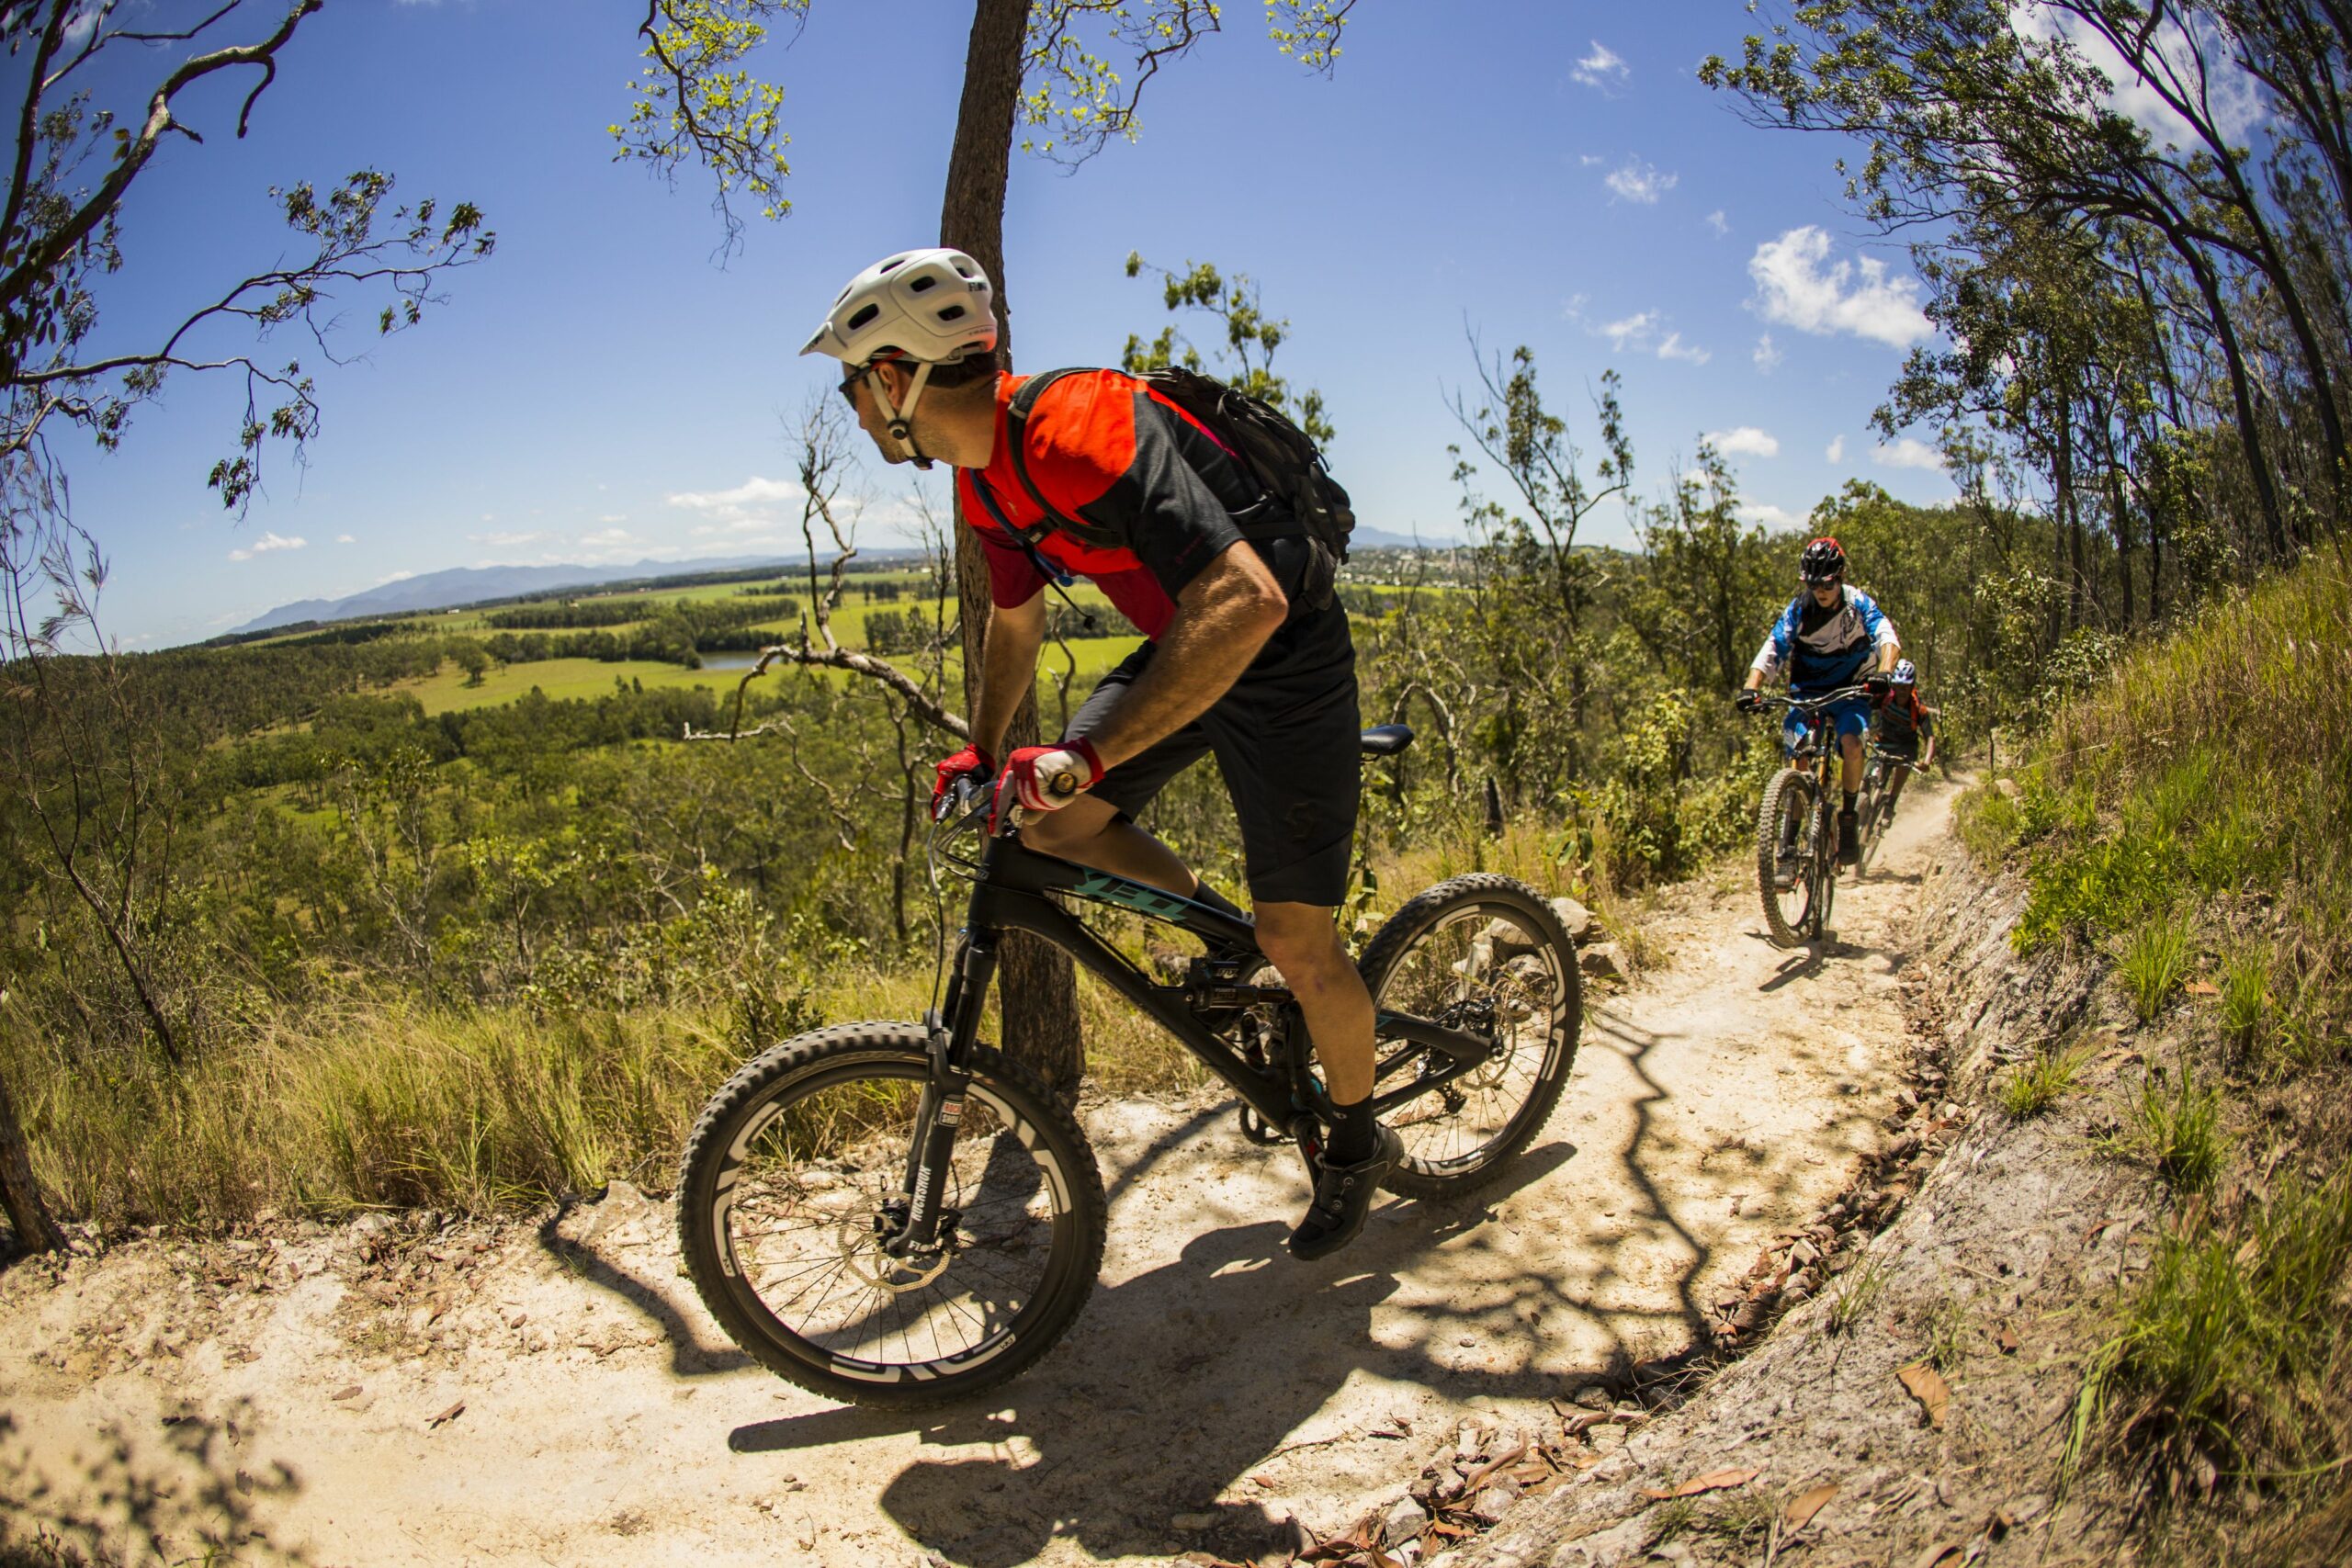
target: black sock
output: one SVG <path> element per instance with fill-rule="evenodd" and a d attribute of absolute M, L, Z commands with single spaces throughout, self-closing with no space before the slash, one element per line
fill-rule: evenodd
<path fill-rule="evenodd" d="M 1843 815 L 1853 816 L 1857 811 L 1858 792 L 1845 792 L 1843 797 Z"/>
<path fill-rule="evenodd" d="M 1195 889 L 1190 896 L 1193 901 L 1205 906 L 1234 919 L 1247 923 L 1250 921 L 1250 916 L 1219 893 L 1204 880 L 1199 880 Z"/>
<path fill-rule="evenodd" d="M 1372 1157 L 1378 1149 L 1377 1126 L 1370 1099 L 1348 1105 L 1335 1105 L 1335 1119 L 1327 1150 L 1326 1162 L 1330 1165 L 1344 1166 L 1355 1165 Z"/>

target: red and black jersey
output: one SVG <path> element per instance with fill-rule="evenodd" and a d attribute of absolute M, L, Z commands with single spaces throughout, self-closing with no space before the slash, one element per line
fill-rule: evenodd
<path fill-rule="evenodd" d="M 1176 597 L 1212 560 L 1244 536 L 1231 515 L 1260 500 L 1260 488 L 1216 437 L 1188 415 L 1125 373 L 1105 369 L 1069 372 L 1044 389 L 1027 420 L 1026 469 L 1033 484 L 1061 514 L 1100 531 L 1100 541 L 1085 541 L 1057 526 L 1035 536 L 1033 547 L 1056 568 L 1094 581 L 1113 604 L 1147 637 L 1158 637 L 1173 615 Z M 1012 464 L 1006 410 L 1027 378 L 1005 376 L 997 387 L 996 442 L 987 468 L 957 472 L 964 514 L 987 547 L 993 603 L 1006 609 L 1024 604 L 1046 586 L 1047 576 L 1019 540 L 996 525 L 999 515 L 1015 530 L 1034 530 L 1046 519 Z"/>

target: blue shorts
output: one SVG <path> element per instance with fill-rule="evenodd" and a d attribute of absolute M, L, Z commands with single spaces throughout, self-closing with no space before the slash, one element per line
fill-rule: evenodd
<path fill-rule="evenodd" d="M 1823 710 L 1833 722 L 1836 735 L 1840 738 L 1863 736 L 1871 727 L 1872 711 L 1867 697 L 1854 697 L 1837 703 Z M 1793 756 L 1804 738 L 1806 727 L 1804 716 L 1794 710 L 1789 710 L 1785 717 L 1782 739 L 1785 755 Z"/>

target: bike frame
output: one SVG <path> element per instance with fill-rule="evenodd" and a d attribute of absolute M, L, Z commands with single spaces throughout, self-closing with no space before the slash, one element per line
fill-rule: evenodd
<path fill-rule="evenodd" d="M 1182 984 L 1159 983 L 1053 899 L 1061 895 L 1128 910 L 1191 933 L 1224 957 L 1263 960 L 1251 924 L 1161 889 L 1027 849 L 1011 821 L 987 838 L 939 1010 L 926 1015 L 933 1063 L 910 1146 L 908 1223 L 893 1250 L 915 1250 L 936 1245 L 941 1184 L 969 1078 L 967 1068 L 1005 931 L 1026 931 L 1059 949 L 1146 1014 L 1229 1086 L 1265 1123 L 1300 1135 L 1333 1122 L 1332 1103 L 1311 1073 L 1295 1002 L 1287 988 L 1217 983 L 1195 959 Z M 1373 1109 L 1377 1115 L 1478 1068 L 1493 1055 L 1493 1042 L 1409 1015 L 1378 1009 L 1374 1032 L 1405 1044 L 1375 1064 Z M 1201 1010 L 1267 1004 L 1280 1009 L 1279 1046 L 1261 1070 L 1204 1021 Z M 1445 1065 L 1383 1095 L 1377 1083 L 1426 1052 L 1442 1056 Z M 944 830 L 962 831 L 987 806 L 982 804 Z"/>

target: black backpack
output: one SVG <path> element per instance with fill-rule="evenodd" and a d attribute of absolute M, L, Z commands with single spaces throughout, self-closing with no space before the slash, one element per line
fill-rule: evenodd
<path fill-rule="evenodd" d="M 1246 535 L 1259 531 L 1252 525 L 1294 520 L 1317 549 L 1302 587 L 1302 597 L 1315 608 L 1329 603 L 1337 564 L 1345 560 L 1355 519 L 1348 493 L 1329 472 L 1318 447 L 1295 423 L 1272 406 L 1209 377 L 1177 366 L 1137 373 L 1135 378 L 1195 419 L 1232 453 L 1261 491 L 1257 502 L 1232 513 Z M 1034 375 L 1018 390 L 1007 410 L 1012 467 L 1024 490 L 1046 515 L 1048 524 L 1091 543 L 1101 531 L 1061 513 L 1046 500 L 1026 468 L 1026 421 L 1043 389 L 1073 369 L 1059 369 Z"/>

